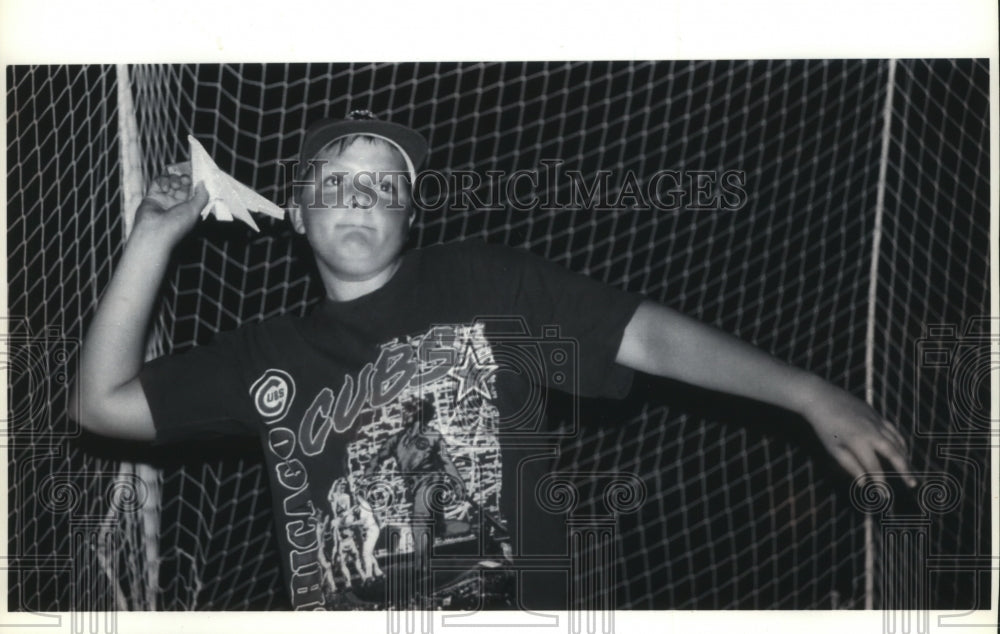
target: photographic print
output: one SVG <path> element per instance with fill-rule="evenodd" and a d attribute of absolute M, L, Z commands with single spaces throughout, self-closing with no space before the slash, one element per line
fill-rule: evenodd
<path fill-rule="evenodd" d="M 34 613 L 341 610 L 516 611 L 520 625 L 570 627 L 597 613 L 597 631 L 612 631 L 614 611 L 879 610 L 888 613 L 991 609 L 992 394 L 998 320 L 990 311 L 990 61 L 983 57 L 523 61 L 513 53 L 504 61 L 6 64 L 6 131 L 7 611 L 14 616 Z"/>

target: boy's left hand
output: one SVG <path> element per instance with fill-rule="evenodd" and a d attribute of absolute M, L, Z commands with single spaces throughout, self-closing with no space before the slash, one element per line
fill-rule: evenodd
<path fill-rule="evenodd" d="M 911 488 L 918 483 L 907 460 L 908 450 L 905 440 L 898 430 L 866 403 L 849 393 L 828 383 L 824 383 L 812 391 L 802 413 L 810 423 L 826 449 L 853 478 L 864 476 L 878 482 L 885 483 L 884 470 L 878 458 L 886 459 Z"/>

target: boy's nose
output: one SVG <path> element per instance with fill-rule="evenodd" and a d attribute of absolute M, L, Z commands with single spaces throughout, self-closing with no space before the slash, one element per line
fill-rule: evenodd
<path fill-rule="evenodd" d="M 352 193 L 350 199 L 350 209 L 360 209 L 369 214 L 372 210 L 373 205 L 369 202 L 367 205 L 362 205 L 358 200 L 358 196 L 356 193 Z"/>

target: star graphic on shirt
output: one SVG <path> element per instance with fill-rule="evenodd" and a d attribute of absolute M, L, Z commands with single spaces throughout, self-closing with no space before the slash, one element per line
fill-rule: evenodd
<path fill-rule="evenodd" d="M 471 343 L 467 343 L 461 358 L 461 362 L 455 365 L 449 370 L 448 375 L 452 377 L 458 381 L 456 402 L 462 402 L 473 392 L 479 393 L 483 399 L 489 399 L 491 395 L 488 389 L 487 380 L 493 373 L 497 369 L 495 365 L 481 361 L 475 349 Z"/>

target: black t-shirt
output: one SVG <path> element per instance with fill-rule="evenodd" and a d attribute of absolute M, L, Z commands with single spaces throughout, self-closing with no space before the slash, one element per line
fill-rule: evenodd
<path fill-rule="evenodd" d="M 295 609 L 380 608 L 407 602 L 387 589 L 419 585 L 385 582 L 391 574 L 412 574 L 435 588 L 437 607 L 459 607 L 464 594 L 490 595 L 494 607 L 565 608 L 566 577 L 524 570 L 544 568 L 544 558 L 566 557 L 565 519 L 539 500 L 538 479 L 552 469 L 558 447 L 544 422 L 544 385 L 582 396 L 622 397 L 629 387 L 632 372 L 614 362 L 624 329 L 642 298 L 614 289 L 521 250 L 466 242 L 408 251 L 395 275 L 380 289 L 349 302 L 325 301 L 304 318 L 282 317 L 217 335 L 211 344 L 147 363 L 140 376 L 161 444 L 213 434 L 250 434 L 261 438 L 270 478 L 284 576 Z M 496 571 L 522 570 L 516 582 Z"/>

